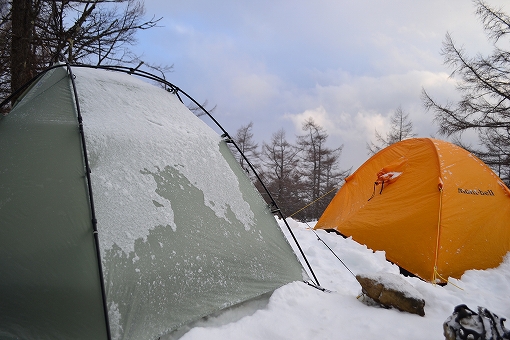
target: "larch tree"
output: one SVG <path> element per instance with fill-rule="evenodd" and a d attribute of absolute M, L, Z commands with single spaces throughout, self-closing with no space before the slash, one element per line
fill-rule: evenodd
<path fill-rule="evenodd" d="M 250 168 L 243 156 L 243 153 L 254 168 L 258 168 L 258 161 L 259 157 L 258 144 L 254 140 L 252 131 L 253 125 L 253 121 L 248 124 L 242 126 L 236 131 L 236 135 L 232 138 L 239 148 L 239 150 L 231 145 L 230 148 L 236 159 L 244 170 L 250 175 Z"/>
<path fill-rule="evenodd" d="M 424 89 L 422 93 L 422 99 L 425 107 L 434 113 L 439 133 L 446 136 L 454 136 L 456 141 L 487 163 L 506 183 L 510 185 L 510 52 L 507 48 L 510 31 L 510 17 L 501 10 L 493 7 L 483 0 L 477 0 L 473 2 L 476 7 L 476 14 L 480 19 L 489 40 L 493 45 L 493 52 L 487 56 L 479 54 L 473 57 L 469 56 L 462 47 L 455 43 L 451 35 L 447 32 L 441 52 L 444 57 L 445 64 L 452 69 L 452 77 L 458 77 L 457 89 L 461 96 L 460 100 L 456 102 L 439 103 Z M 479 134 L 479 147 L 471 147 L 467 145 L 462 145 L 461 138 L 462 133 L 471 130 Z"/>
<path fill-rule="evenodd" d="M 388 133 L 384 137 L 375 129 L 375 137 L 376 141 L 374 142 L 371 141 L 366 145 L 369 155 L 373 155 L 388 146 L 397 142 L 410 138 L 417 136 L 413 131 L 413 123 L 409 118 L 409 114 L 406 114 L 400 106 L 399 106 L 391 117 L 390 120 L 390 129 Z"/>
<path fill-rule="evenodd" d="M 287 141 L 285 130 L 281 129 L 272 135 L 269 143 L 263 143 L 261 152 L 262 176 L 267 188 L 274 200 L 275 200 L 285 216 L 287 216 L 298 210 L 303 204 L 299 194 L 301 182 L 298 171 L 299 159 L 299 148 Z"/>
<path fill-rule="evenodd" d="M 348 171 L 343 171 L 338 169 L 338 164 L 343 146 L 333 149 L 326 146 L 328 135 L 323 127 L 314 122 L 311 117 L 303 123 L 302 128 L 305 134 L 298 136 L 297 143 L 300 149 L 300 166 L 301 176 L 306 186 L 304 194 L 306 195 L 305 201 L 310 205 L 302 219 L 309 220 L 318 219 L 327 206 L 329 202 L 334 195 L 334 190 L 338 188 L 341 180 L 347 176 Z M 320 199 L 329 192 L 330 197 Z"/>

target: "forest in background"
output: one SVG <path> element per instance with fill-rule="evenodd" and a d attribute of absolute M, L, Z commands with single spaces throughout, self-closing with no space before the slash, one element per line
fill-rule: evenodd
<path fill-rule="evenodd" d="M 25 83 L 42 70 L 56 62 L 63 61 L 80 64 L 146 66 L 164 76 L 173 66 L 152 65 L 142 59 L 130 50 L 137 42 L 135 33 L 158 26 L 159 18 L 146 19 L 143 0 L 79 0 L 67 1 L 45 0 L 0 0 L 0 95 L 4 98 L 20 89 Z M 491 167 L 506 184 L 510 184 L 510 57 L 508 38 L 510 31 L 510 17 L 503 11 L 482 0 L 473 0 L 476 12 L 493 50 L 489 55 L 469 56 L 451 34 L 447 33 L 441 51 L 445 64 L 451 71 L 451 77 L 456 78 L 461 99 L 456 102 L 439 103 L 425 88 L 421 93 L 424 109 L 432 113 L 440 135 L 449 138 L 478 157 Z M 253 142 L 252 124 L 241 127 L 233 138 L 250 160 L 285 215 L 304 220 L 317 219 L 352 169 L 339 169 L 338 162 L 344 147 L 330 148 L 325 145 L 328 137 L 325 129 L 310 119 L 303 123 L 302 132 L 293 143 L 289 142 L 284 130 L 275 131 L 270 141 L 259 146 Z M 392 118 L 389 132 L 384 137 L 375 130 L 375 141 L 366 144 L 369 155 L 397 141 L 414 136 L 409 118 L 399 106 Z M 473 130 L 478 136 L 478 144 L 473 146 L 463 142 L 462 133 Z M 234 147 L 233 151 L 242 166 L 254 176 L 245 160 Z M 1 112 L 7 114 L 8 108 Z"/>
<path fill-rule="evenodd" d="M 319 218 L 342 185 L 346 177 L 350 175 L 353 169 L 341 169 L 339 164 L 343 148 L 343 144 L 336 148 L 327 147 L 328 135 L 325 128 L 316 123 L 312 117 L 302 123 L 302 134 L 295 137 L 295 142 L 290 142 L 283 128 L 273 133 L 269 142 L 264 142 L 260 145 L 256 143 L 252 131 L 253 126 L 252 122 L 238 129 L 233 139 L 240 150 L 231 145 L 231 150 L 242 167 L 248 174 L 267 202 L 271 202 L 265 189 L 269 190 L 269 194 L 276 201 L 284 216 L 291 217 L 301 221 L 311 221 Z M 366 144 L 367 154 L 369 156 L 392 144 L 405 139 L 415 137 L 413 126 L 408 114 L 399 106 L 390 119 L 390 129 L 385 135 L 375 130 L 375 140 Z M 253 171 L 257 173 L 266 188 L 262 187 Z M 241 154 L 245 154 L 246 160 Z"/>

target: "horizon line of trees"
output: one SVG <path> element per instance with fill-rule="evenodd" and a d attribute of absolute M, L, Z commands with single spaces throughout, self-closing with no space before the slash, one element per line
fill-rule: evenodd
<path fill-rule="evenodd" d="M 70 0 L 66 1 L 50 0 L 0 0 L 0 94 L 4 99 L 42 70 L 65 57 L 68 62 L 99 65 L 112 64 L 127 64 L 144 65 L 163 74 L 171 70 L 172 66 L 155 66 L 144 62 L 130 50 L 130 46 L 136 45 L 136 32 L 156 27 L 161 18 L 144 19 L 145 11 L 143 0 Z M 493 46 L 493 51 L 488 55 L 469 56 L 454 40 L 451 34 L 447 32 L 441 52 L 445 65 L 452 69 L 451 77 L 458 77 L 457 89 L 462 96 L 458 102 L 439 103 L 423 88 L 421 99 L 426 110 L 433 113 L 439 134 L 453 139 L 455 143 L 471 152 L 491 167 L 506 184 L 510 186 L 510 51 L 507 46 L 510 29 L 510 17 L 502 10 L 491 6 L 484 0 L 473 0 L 476 11 L 489 41 Z M 264 142 L 260 148 L 253 140 L 252 123 L 240 128 L 235 139 L 260 172 L 272 195 L 288 216 L 307 204 L 318 201 L 295 217 L 299 219 L 317 219 L 329 202 L 328 198 L 317 200 L 336 187 L 348 174 L 350 170 L 340 170 L 338 163 L 343 146 L 333 149 L 326 147 L 327 132 L 310 118 L 302 126 L 303 134 L 296 137 L 296 143 L 289 143 L 283 130 L 277 131 L 268 143 Z M 415 136 L 409 116 L 399 107 L 391 118 L 389 132 L 384 136 L 375 130 L 375 141 L 366 144 L 369 156 L 398 141 Z M 462 134 L 467 131 L 476 131 L 479 141 L 479 147 L 467 146 L 462 140 Z M 190 106 L 191 111 L 197 111 L 196 107 Z M 244 161 L 236 155 L 242 166 Z"/>
<path fill-rule="evenodd" d="M 425 109 L 434 113 L 434 119 L 440 135 L 452 138 L 454 143 L 464 148 L 485 162 L 500 178 L 506 185 L 510 186 L 510 50 L 499 45 L 505 45 L 510 34 L 510 16 L 501 10 L 493 7 L 483 0 L 473 0 L 477 15 L 481 21 L 488 38 L 494 48 L 492 54 L 485 56 L 478 54 L 474 57 L 470 57 L 454 41 L 451 34 L 447 33 L 441 53 L 444 57 L 445 64 L 452 69 L 451 77 L 460 76 L 456 87 L 463 97 L 456 103 L 448 102 L 444 104 L 439 103 L 423 88 L 421 98 Z M 382 149 L 396 142 L 416 136 L 408 114 L 399 107 L 391 118 L 389 132 L 384 136 L 375 130 L 375 142 L 369 142 L 366 146 L 370 156 Z M 289 179 L 294 177 L 268 173 L 268 161 L 261 168 L 263 178 L 267 178 L 272 195 L 278 198 L 277 203 L 282 204 L 281 194 L 286 190 L 279 190 L 277 178 Z M 288 192 L 289 196 L 294 195 L 301 206 L 317 197 L 317 193 L 310 190 L 313 182 L 312 178 L 306 178 L 309 191 L 303 190 L 304 194 Z M 467 131 L 474 131 L 478 134 L 479 146 L 466 145 L 462 140 L 462 134 Z M 285 159 L 289 160 L 288 167 L 297 166 L 289 161 L 295 158 L 290 151 Z M 300 143 L 305 142 L 304 135 L 298 137 L 298 150 L 304 146 Z M 264 142 L 262 150 L 271 155 L 271 148 Z M 277 145 L 278 137 L 276 133 L 269 145 Z M 301 191 L 300 182 L 302 177 L 295 177 L 298 186 L 295 190 Z M 286 142 L 284 131 L 279 131 L 280 140 Z M 295 207 L 285 207 L 285 211 L 294 211 Z M 310 218 L 314 214 L 304 215 L 298 218 Z M 277 171 L 279 166 L 275 161 L 273 171 Z M 250 131 L 252 125 L 247 125 L 245 133 Z M 322 202 L 325 208 L 331 198 Z M 298 160 L 306 162 L 306 157 L 301 156 Z M 291 188 L 290 184 L 286 184 L 286 189 Z M 272 159 L 266 154 L 262 157 Z M 301 176 L 307 172 L 301 170 Z M 281 150 L 284 143 L 280 142 Z"/>
<path fill-rule="evenodd" d="M 232 138 L 254 168 L 282 212 L 284 216 L 303 221 L 309 221 L 318 219 L 338 190 L 342 182 L 349 174 L 350 170 L 343 170 L 338 167 L 343 145 L 334 149 L 326 146 L 328 135 L 324 128 L 310 118 L 302 124 L 303 134 L 296 136 L 296 142 L 292 143 L 288 140 L 285 131 L 281 129 L 273 133 L 269 142 L 263 142 L 261 148 L 254 140 L 252 131 L 253 123 L 242 126 Z M 270 199 L 255 177 L 246 161 L 234 146 L 229 144 L 232 153 L 241 166 L 248 174 L 267 203 L 271 203 Z"/>
<path fill-rule="evenodd" d="M 303 221 L 317 220 L 322 214 L 342 185 L 345 178 L 349 176 L 352 168 L 345 170 L 340 169 L 339 162 L 343 149 L 343 145 L 333 149 L 326 146 L 328 135 L 325 129 L 314 121 L 313 118 L 308 118 L 302 125 L 303 134 L 297 135 L 295 144 L 289 141 L 283 128 L 273 133 L 269 142 L 256 143 L 252 132 L 253 121 L 240 127 L 232 138 L 239 148 L 241 153 L 233 146 L 229 145 L 235 158 L 248 175 L 268 204 L 271 200 L 240 153 L 244 154 L 257 173 L 284 216 Z M 390 118 L 390 130 L 383 136 L 375 129 L 376 142 L 367 143 L 368 155 L 373 155 L 385 147 L 402 140 L 416 136 L 408 114 L 399 106 Z"/>

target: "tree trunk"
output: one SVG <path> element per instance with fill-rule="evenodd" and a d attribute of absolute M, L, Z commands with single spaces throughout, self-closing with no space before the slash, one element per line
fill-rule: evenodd
<path fill-rule="evenodd" d="M 11 54 L 11 92 L 15 91 L 33 77 L 33 74 L 31 65 L 34 59 L 31 47 L 34 21 L 33 8 L 32 10 L 33 0 L 16 0 L 12 2 L 12 31 Z"/>

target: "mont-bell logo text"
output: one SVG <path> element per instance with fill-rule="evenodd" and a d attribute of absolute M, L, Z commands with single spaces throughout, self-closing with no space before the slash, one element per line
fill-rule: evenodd
<path fill-rule="evenodd" d="M 458 193 L 463 194 L 477 195 L 484 196 L 495 196 L 494 192 L 492 190 L 470 189 L 466 189 L 458 188 Z"/>

